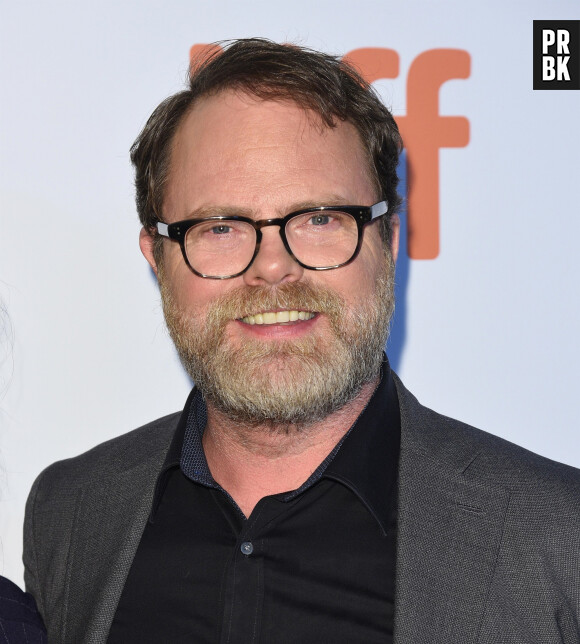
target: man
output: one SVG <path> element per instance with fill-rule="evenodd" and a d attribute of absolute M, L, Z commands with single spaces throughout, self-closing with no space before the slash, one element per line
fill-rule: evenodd
<path fill-rule="evenodd" d="M 401 142 L 393 117 L 352 69 L 331 57 L 299 48 L 254 39 L 234 42 L 193 71 L 189 89 L 166 100 L 155 111 L 132 149 L 143 253 L 158 276 L 166 321 L 183 363 L 196 384 L 182 413 L 169 416 L 44 471 L 35 484 L 27 506 L 25 558 L 27 586 L 36 598 L 53 642 L 311 642 L 484 643 L 579 642 L 580 584 L 580 473 L 423 408 L 390 370 L 383 352 L 393 305 L 393 278 L 398 242 L 396 169 Z"/>

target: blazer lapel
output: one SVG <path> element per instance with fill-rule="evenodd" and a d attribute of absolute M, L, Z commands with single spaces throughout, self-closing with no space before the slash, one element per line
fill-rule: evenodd
<path fill-rule="evenodd" d="M 68 567 L 70 572 L 68 590 L 65 595 L 63 624 L 67 631 L 62 634 L 62 642 L 99 644 L 105 642 L 131 565 L 149 515 L 156 480 L 164 458 L 164 452 L 141 464 L 114 476 L 104 485 L 87 488 L 80 491 Z"/>
<path fill-rule="evenodd" d="M 395 644 L 475 644 L 483 615 L 486 597 L 494 573 L 509 496 L 506 489 L 470 478 L 469 470 L 478 457 L 469 441 L 461 442 L 459 433 L 449 435 L 449 422 L 424 408 L 397 382 L 401 409 L 401 450 L 399 470 L 399 498 L 395 630 Z"/>

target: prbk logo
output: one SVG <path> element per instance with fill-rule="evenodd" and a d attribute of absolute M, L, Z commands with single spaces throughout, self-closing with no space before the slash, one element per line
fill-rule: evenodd
<path fill-rule="evenodd" d="M 433 49 L 421 53 L 412 62 L 407 76 L 406 91 L 407 115 L 395 117 L 405 144 L 407 159 L 407 252 L 411 259 L 435 259 L 439 253 L 439 149 L 449 147 L 465 147 L 469 142 L 469 120 L 462 116 L 440 116 L 439 111 L 439 89 L 447 80 L 468 78 L 470 74 L 470 56 L 467 51 L 455 49 Z M 372 83 L 380 79 L 393 79 L 399 77 L 399 55 L 395 50 L 384 48 L 360 48 L 350 52 L 344 57 L 355 65 L 368 82 Z M 190 51 L 190 60 L 197 61 L 216 51 L 216 45 L 195 44 Z"/>
<path fill-rule="evenodd" d="M 580 89 L 580 20 L 564 20 L 562 21 L 533 21 L 533 90 L 556 89 Z"/>

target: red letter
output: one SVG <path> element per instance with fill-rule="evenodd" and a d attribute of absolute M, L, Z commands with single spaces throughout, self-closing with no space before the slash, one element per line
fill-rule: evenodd
<path fill-rule="evenodd" d="M 372 83 L 377 80 L 385 78 L 396 78 L 399 73 L 399 56 L 397 52 L 393 50 L 384 48 L 360 48 L 352 51 L 345 55 L 343 59 L 357 69 L 359 72 L 368 83 Z"/>
<path fill-rule="evenodd" d="M 189 55 L 190 65 L 190 71 L 194 71 L 196 67 L 218 52 L 222 50 L 221 46 L 214 44 L 195 44 L 190 49 Z"/>
<path fill-rule="evenodd" d="M 470 57 L 467 51 L 448 49 L 434 49 L 422 53 L 412 62 L 407 79 L 407 116 L 396 118 L 407 150 L 408 175 L 408 256 L 415 259 L 435 259 L 439 253 L 439 147 L 463 147 L 469 143 L 469 121 L 463 117 L 439 115 L 439 89 L 445 81 L 455 78 L 468 78 L 470 71 Z"/>

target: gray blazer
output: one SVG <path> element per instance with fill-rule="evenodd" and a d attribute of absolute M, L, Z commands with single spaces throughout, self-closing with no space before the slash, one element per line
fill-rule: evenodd
<path fill-rule="evenodd" d="M 401 412 L 401 447 L 399 477 L 399 513 L 396 592 L 395 639 L 396 644 L 579 644 L 580 636 L 580 472 L 531 453 L 512 444 L 424 408 L 396 378 Z M 31 491 L 26 510 L 24 553 L 26 587 L 34 596 L 47 627 L 51 644 L 105 643 L 125 581 L 149 513 L 155 483 L 180 415 L 175 413 L 101 445 L 80 456 L 52 465 L 39 476 Z"/>

